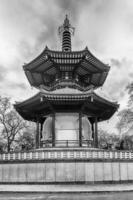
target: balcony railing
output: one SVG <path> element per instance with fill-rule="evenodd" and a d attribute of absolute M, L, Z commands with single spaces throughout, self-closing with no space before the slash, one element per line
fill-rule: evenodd
<path fill-rule="evenodd" d="M 79 147 L 79 141 L 77 140 L 55 140 L 55 147 Z M 93 141 L 91 140 L 82 140 L 82 147 L 93 147 Z M 52 141 L 50 140 L 43 140 L 42 143 L 43 147 L 52 147 Z"/>
<path fill-rule="evenodd" d="M 14 162 L 18 161 L 18 162 L 22 161 L 45 160 L 62 160 L 93 160 L 100 160 L 105 161 L 103 160 L 116 161 L 124 161 L 122 160 L 129 161 L 133 161 L 133 152 L 131 151 L 113 151 L 98 149 L 91 149 L 85 148 L 81 147 L 83 148 L 50 148 L 40 149 L 28 152 L 16 152 L 6 153 L 0 154 L 0 162 Z"/>
<path fill-rule="evenodd" d="M 48 85 L 44 85 L 41 87 L 47 90 L 53 90 L 67 86 L 68 87 L 72 88 L 76 88 L 82 91 L 86 91 L 90 89 L 90 83 L 89 86 L 86 82 L 86 84 L 79 80 L 75 80 L 74 78 L 70 77 L 67 78 L 69 79 L 65 79 L 65 76 L 63 79 L 63 77 L 57 80 L 53 81 L 53 83 Z"/>

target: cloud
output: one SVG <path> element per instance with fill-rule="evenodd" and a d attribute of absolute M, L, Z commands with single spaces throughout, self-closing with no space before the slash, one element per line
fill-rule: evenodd
<path fill-rule="evenodd" d="M 100 90 L 98 91 L 102 94 L 103 92 L 103 95 L 107 96 L 107 97 L 109 100 L 118 101 L 119 104 L 121 104 L 121 108 L 122 108 L 127 105 L 128 96 L 127 92 L 126 87 L 132 80 L 132 76 L 131 76 L 133 69 L 133 60 L 125 58 L 119 59 L 120 60 L 111 58 L 110 60 L 110 64 L 111 68 L 107 78 L 105 82 L 103 88 L 102 86 L 102 91 Z"/>
<path fill-rule="evenodd" d="M 115 0 L 110 1 L 93 1 L 92 5 L 88 4 L 84 8 L 79 14 L 78 24 L 79 34 L 80 41 L 82 38 L 82 46 L 84 46 L 88 45 L 89 49 L 105 59 L 108 58 L 121 58 L 125 56 L 125 55 L 129 58 L 131 57 L 133 48 L 132 42 L 133 40 L 132 33 L 133 35 L 133 30 L 131 30 L 132 18 L 133 3 L 128 3 L 132 1 L 126 0 L 128 1 L 120 0 Z"/>
<path fill-rule="evenodd" d="M 61 50 L 61 42 L 58 35 L 58 28 L 63 22 L 65 15 L 68 14 L 71 23 L 76 29 L 74 37 L 72 39 L 72 50 L 83 50 L 87 45 L 89 49 L 94 55 L 105 63 L 109 63 L 111 69 L 101 92 L 108 96 L 110 100 L 113 99 L 121 103 L 121 107 L 126 106 L 127 98 L 128 98 L 125 89 L 126 85 L 132 80 L 133 76 L 133 12 L 133 1 L 129 0 L 60 0 L 34 0 L 30 1 L 24 0 L 0 0 L 0 93 L 8 95 L 17 100 L 23 100 L 33 95 L 38 90 L 34 89 L 32 91 L 28 82 L 22 69 L 22 65 L 30 61 L 36 57 L 42 52 L 46 45 L 51 49 Z"/>
<path fill-rule="evenodd" d="M 122 61 L 120 61 L 117 59 L 112 58 L 110 61 L 111 62 L 111 66 L 116 66 L 114 67 L 120 68 L 122 64 Z"/>
<path fill-rule="evenodd" d="M 0 65 L 0 82 L 2 83 L 5 77 L 6 73 L 6 68 L 2 65 Z"/>
<path fill-rule="evenodd" d="M 68 16 L 70 16 L 73 22 L 74 21 L 76 23 L 77 23 L 79 16 L 80 11 L 82 11 L 86 5 L 87 5 L 87 6 L 92 4 L 93 1 L 91 0 L 83 0 L 85 1 L 79 0 L 57 0 L 57 3 L 60 8 L 61 8 L 62 14 L 63 14 L 62 17 L 65 17 L 63 16 L 64 14 L 68 14 Z"/>

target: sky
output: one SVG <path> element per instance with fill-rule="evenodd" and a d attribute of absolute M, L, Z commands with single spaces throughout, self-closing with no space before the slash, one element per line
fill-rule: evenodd
<path fill-rule="evenodd" d="M 31 0 L 0 0 L 0 95 L 9 96 L 15 101 L 22 101 L 37 93 L 37 90 L 31 87 L 27 80 L 22 67 L 24 64 L 29 62 L 40 54 L 44 49 L 46 45 L 51 49 L 57 50 L 61 50 L 61 42 L 57 32 L 58 28 L 63 22 L 66 14 L 68 14 L 71 23 L 75 28 L 75 34 L 72 39 L 72 50 L 82 50 L 87 46 L 90 51 L 98 58 L 106 64 L 110 64 L 111 68 L 109 74 L 103 87 L 97 92 L 101 95 L 112 101 L 118 101 L 121 110 L 126 107 L 128 99 L 128 95 L 125 88 L 133 79 L 133 0 Z M 110 126 L 115 123 L 116 115 L 110 120 Z"/>

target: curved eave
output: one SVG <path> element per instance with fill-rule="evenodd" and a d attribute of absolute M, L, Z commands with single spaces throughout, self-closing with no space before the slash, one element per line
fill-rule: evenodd
<path fill-rule="evenodd" d="M 109 71 L 110 70 L 110 66 L 107 64 L 105 64 L 93 55 L 90 51 L 90 50 L 87 49 L 86 52 L 87 52 L 86 55 L 87 60 L 93 63 L 95 65 L 100 67 L 98 68 L 104 71 Z"/>
<path fill-rule="evenodd" d="M 49 100 L 58 100 L 62 99 L 60 100 L 66 99 L 64 100 L 69 99 L 69 100 L 74 99 L 81 99 L 85 100 L 89 97 L 93 97 L 94 99 L 104 103 L 118 108 L 119 106 L 120 105 L 116 102 L 113 102 L 106 99 L 98 95 L 94 92 L 90 92 L 92 91 L 85 93 L 78 93 L 74 94 L 68 93 L 53 93 L 39 92 L 30 98 L 22 102 L 17 102 L 17 103 L 13 105 L 16 106 L 21 106 L 19 107 L 24 106 L 30 104 L 30 103 L 35 101 L 40 100 L 41 97 L 47 98 Z"/>
<path fill-rule="evenodd" d="M 54 60 L 62 58 L 62 57 L 67 59 L 67 55 L 71 60 L 72 57 L 73 59 L 75 55 L 77 55 L 76 58 L 79 59 L 77 58 L 82 58 L 85 54 L 86 51 L 85 50 L 79 51 L 73 51 L 67 52 L 59 51 L 55 51 L 51 50 L 47 47 L 46 47 L 39 56 L 38 55 L 35 59 L 28 63 L 23 66 L 24 71 L 26 70 L 30 71 L 28 70 L 32 70 L 38 66 L 36 65 L 39 65 L 46 61 L 48 58 L 52 58 L 53 60 L 54 62 Z"/>
<path fill-rule="evenodd" d="M 106 65 L 94 56 L 89 50 L 75 51 L 66 52 L 58 51 L 54 51 L 50 50 L 46 47 L 40 55 L 35 58 L 35 59 L 28 63 L 23 66 L 24 71 L 27 70 L 32 70 L 38 66 L 39 65 L 46 61 L 50 58 L 56 63 L 58 64 L 58 59 L 77 59 L 77 63 L 78 61 L 79 63 L 80 59 L 84 59 L 89 62 L 100 70 L 103 71 L 109 71 L 110 67 L 111 66 Z M 61 64 L 60 62 L 59 64 Z"/>
<path fill-rule="evenodd" d="M 119 104 L 117 102 L 113 102 L 103 98 L 104 97 L 101 97 L 96 94 L 94 94 L 95 97 L 94 98 L 99 104 L 100 102 L 100 106 L 105 105 L 107 105 L 105 109 L 103 109 L 103 113 L 102 111 L 101 116 L 99 114 L 99 121 L 109 120 L 114 114 L 118 109 L 119 108 Z"/>
<path fill-rule="evenodd" d="M 68 108 L 73 112 L 78 112 L 81 108 L 83 113 L 88 115 L 91 113 L 93 117 L 93 115 L 97 115 L 98 117 L 98 121 L 102 121 L 108 119 L 115 113 L 119 106 L 117 103 L 111 102 L 101 97 L 94 93 L 81 94 L 56 94 L 40 92 L 34 96 L 20 103 L 15 104 L 14 107 L 23 118 L 30 121 L 36 121 L 36 116 L 39 115 L 47 115 L 52 113 L 53 112 L 68 112 Z M 60 111 L 60 108 L 62 108 L 62 111 Z"/>
<path fill-rule="evenodd" d="M 104 103 L 114 107 L 118 109 L 119 108 L 119 104 L 116 102 L 110 101 L 100 96 L 93 92 L 93 94 L 95 98 L 96 99 Z"/>
<path fill-rule="evenodd" d="M 38 105 L 39 107 L 41 102 L 40 99 L 40 92 L 38 93 L 32 97 L 22 102 L 21 102 L 14 104 L 14 107 L 19 114 L 26 120 L 31 121 L 37 121 L 37 114 L 35 110 L 36 107 L 37 109 Z"/>
<path fill-rule="evenodd" d="M 33 66 L 35 66 L 39 63 L 47 59 L 47 52 L 48 48 L 46 47 L 37 57 L 28 63 L 24 64 L 23 67 L 24 70 L 33 70 L 31 69 L 35 67 Z"/>
<path fill-rule="evenodd" d="M 94 56 L 93 56 L 91 52 L 87 50 L 79 51 L 64 52 L 60 51 L 52 51 L 47 48 L 45 48 L 43 52 L 35 59 L 29 63 L 23 66 L 26 76 L 31 86 L 38 87 L 42 85 L 49 87 L 51 83 L 55 85 L 54 78 L 55 80 L 56 74 L 61 74 L 64 70 L 68 71 L 67 70 L 75 74 L 79 75 L 86 86 L 93 85 L 95 89 L 96 88 L 102 86 L 104 83 L 108 74 L 110 68 L 109 66 L 104 64 Z"/>

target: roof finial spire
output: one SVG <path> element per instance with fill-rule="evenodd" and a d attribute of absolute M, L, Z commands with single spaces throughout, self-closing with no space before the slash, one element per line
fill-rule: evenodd
<path fill-rule="evenodd" d="M 68 16 L 66 13 L 66 17 L 65 17 L 63 25 L 59 27 L 58 32 L 59 30 L 59 33 L 62 37 L 62 51 L 71 51 L 71 34 L 74 34 L 74 30 L 75 30 L 71 25 L 68 18 Z"/>
<path fill-rule="evenodd" d="M 65 18 L 63 26 L 65 27 L 63 28 L 69 29 L 70 25 L 67 13 L 66 15 L 66 18 Z"/>

